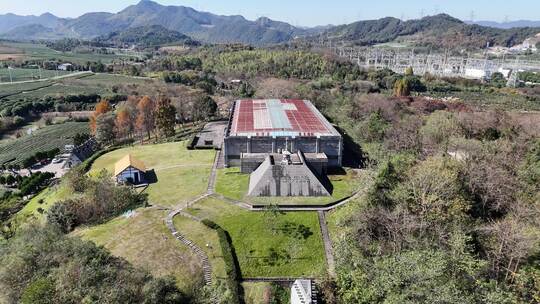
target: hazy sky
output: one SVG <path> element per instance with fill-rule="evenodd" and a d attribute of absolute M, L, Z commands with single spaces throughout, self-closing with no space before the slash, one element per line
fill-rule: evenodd
<path fill-rule="evenodd" d="M 224 15 L 240 14 L 251 20 L 264 16 L 298 25 L 312 26 L 317 25 L 349 23 L 354 21 L 391 16 L 408 19 L 417 18 L 421 15 L 428 15 L 444 12 L 464 20 L 469 20 L 473 15 L 475 20 L 486 20 L 499 21 L 525 19 L 540 20 L 540 0 L 391 0 L 267 0 L 263 1 L 243 0 L 157 0 L 160 4 L 190 6 L 196 9 Z M 28 15 L 49 12 L 61 17 L 76 17 L 84 13 L 98 11 L 117 12 L 129 5 L 136 4 L 140 0 L 0 0 L 0 14 L 11 13 Z"/>

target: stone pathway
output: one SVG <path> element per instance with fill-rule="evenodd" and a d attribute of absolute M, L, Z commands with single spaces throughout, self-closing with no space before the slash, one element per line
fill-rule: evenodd
<path fill-rule="evenodd" d="M 197 256 L 201 260 L 203 269 L 204 280 L 207 286 L 212 284 L 212 268 L 207 254 L 198 246 L 179 232 L 174 225 L 173 220 L 175 216 L 180 215 L 201 223 L 201 219 L 184 212 L 184 209 L 188 208 L 200 201 L 208 197 L 214 193 L 217 174 L 216 170 L 221 156 L 221 150 L 216 153 L 208 184 L 207 191 L 204 195 L 202 195 L 175 209 L 169 213 L 165 221 L 168 228 L 173 236 L 185 245 L 189 247 Z"/>
<path fill-rule="evenodd" d="M 324 211 L 318 211 L 318 215 L 321 232 L 323 237 L 323 241 L 325 252 L 328 268 L 328 272 L 331 277 L 335 278 L 336 273 L 335 272 L 335 262 L 333 253 L 333 249 L 328 229 L 326 222 L 325 213 Z"/>
<path fill-rule="evenodd" d="M 165 221 L 168 228 L 173 236 L 185 245 L 189 247 L 196 255 L 202 263 L 203 272 L 204 280 L 206 285 L 212 285 L 212 268 L 207 255 L 202 249 L 179 232 L 176 229 L 173 222 L 174 217 L 179 214 L 185 215 L 182 210 L 207 197 L 207 195 L 203 195 L 189 202 L 184 206 L 170 212 L 167 217 Z"/>

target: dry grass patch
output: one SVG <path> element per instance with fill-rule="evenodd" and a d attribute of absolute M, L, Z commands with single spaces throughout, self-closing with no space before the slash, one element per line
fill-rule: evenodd
<path fill-rule="evenodd" d="M 78 229 L 71 234 L 91 241 L 106 248 L 114 255 L 124 258 L 135 266 L 148 270 L 151 274 L 158 277 L 171 275 L 176 278 L 178 286 L 186 293 L 191 294 L 202 282 L 202 266 L 199 260 L 187 247 L 183 245 L 171 235 L 164 222 L 167 211 L 152 209 L 138 209 L 133 217 L 120 216 L 102 225 Z"/>

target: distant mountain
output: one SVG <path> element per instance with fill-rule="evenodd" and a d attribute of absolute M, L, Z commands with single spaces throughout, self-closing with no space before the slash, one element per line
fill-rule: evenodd
<path fill-rule="evenodd" d="M 511 46 L 521 43 L 526 39 L 540 32 L 540 28 L 515 28 L 506 30 L 467 24 L 460 20 L 445 14 L 434 15 L 420 19 L 404 21 L 391 17 L 384 18 L 376 20 L 362 21 L 334 27 L 322 33 L 324 37 L 339 41 L 344 41 L 361 45 L 369 45 L 397 41 L 419 46 L 428 46 L 438 48 L 458 49 L 463 48 L 482 48 L 488 44 L 492 45 Z"/>
<path fill-rule="evenodd" d="M 54 28 L 58 26 L 62 19 L 51 14 L 47 13 L 37 16 L 29 15 L 31 16 L 21 16 L 9 13 L 8 14 L 0 15 L 0 33 L 5 33 L 18 27 L 34 24 L 38 24 L 50 28 Z"/>
<path fill-rule="evenodd" d="M 95 39 L 95 41 L 105 44 L 110 44 L 119 46 L 126 45 L 135 45 L 148 47 L 174 43 L 182 43 L 188 45 L 196 45 L 200 44 L 187 36 L 176 31 L 169 30 L 162 26 L 158 25 L 152 25 L 148 26 L 143 26 L 134 28 L 130 28 L 124 31 L 110 33 Z"/>
<path fill-rule="evenodd" d="M 516 21 L 503 22 L 485 21 L 465 21 L 465 23 L 470 24 L 475 24 L 483 26 L 496 28 L 503 29 L 507 29 L 525 27 L 540 27 L 540 21 L 522 20 L 518 20 Z"/>
<path fill-rule="evenodd" d="M 481 48 L 490 45 L 512 46 L 518 44 L 540 32 L 540 28 L 520 28 L 502 29 L 474 24 L 469 24 L 445 14 L 426 17 L 421 19 L 404 21 L 390 17 L 374 20 L 361 21 L 345 25 L 308 28 L 296 27 L 284 22 L 277 21 L 264 17 L 251 21 L 241 16 L 223 16 L 199 11 L 183 6 L 165 6 L 149 0 L 143 0 L 136 5 L 132 5 L 117 13 L 93 12 L 71 19 L 62 19 L 50 14 L 44 14 L 40 16 L 19 16 L 11 14 L 0 15 L 0 34 L 1 38 L 22 40 L 39 39 L 58 39 L 65 38 L 94 39 L 114 33 L 120 39 L 131 36 L 149 35 L 148 30 L 153 26 L 161 26 L 154 35 L 157 41 L 166 41 L 164 35 L 171 34 L 173 39 L 182 38 L 178 35 L 186 35 L 198 41 L 209 43 L 244 43 L 256 45 L 266 45 L 288 42 L 298 38 L 314 41 L 322 36 L 359 45 L 370 45 L 389 42 L 404 42 L 412 45 L 459 49 L 466 48 Z M 125 31 L 136 28 L 134 32 Z M 167 34 L 163 29 L 171 31 Z"/>
<path fill-rule="evenodd" d="M 0 34 L 0 38 L 12 40 L 24 40 L 45 39 L 49 39 L 54 40 L 63 38 L 65 36 L 50 28 L 44 26 L 40 24 L 30 24 L 26 25 L 23 25 L 10 30 L 2 34 Z"/>
<path fill-rule="evenodd" d="M 38 24 L 52 29 L 57 36 L 91 39 L 115 32 L 123 31 L 127 29 L 155 25 L 160 25 L 167 29 L 187 35 L 204 42 L 215 43 L 234 42 L 247 43 L 256 45 L 280 43 L 291 40 L 296 37 L 316 33 L 317 30 L 298 28 L 284 22 L 275 21 L 265 17 L 252 21 L 248 20 L 241 16 L 222 16 L 198 11 L 188 7 L 180 6 L 164 6 L 150 0 L 144 0 L 137 4 L 130 6 L 115 14 L 109 13 L 89 13 L 73 19 L 64 19 L 58 18 L 51 20 L 41 17 L 31 16 L 27 17 L 12 15 L 0 15 L 0 34 L 5 33 L 18 27 L 30 24 Z M 38 34 L 26 38 L 30 39 L 40 38 Z M 47 34 L 42 37 L 47 39 L 51 36 Z M 17 22 L 11 22 L 16 18 Z M 8 28 L 8 24 L 14 25 Z"/>

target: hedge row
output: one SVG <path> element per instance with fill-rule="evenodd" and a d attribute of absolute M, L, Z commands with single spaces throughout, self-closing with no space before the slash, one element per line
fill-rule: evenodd
<path fill-rule="evenodd" d="M 233 248 L 231 239 L 228 233 L 223 229 L 219 225 L 212 221 L 207 219 L 203 219 L 202 223 L 208 227 L 214 230 L 218 233 L 219 240 L 222 251 L 223 258 L 225 262 L 225 266 L 227 277 L 227 283 L 232 294 L 234 299 L 233 303 L 237 304 L 241 304 L 240 287 L 240 274 L 237 261 L 235 257 L 234 248 Z"/>

